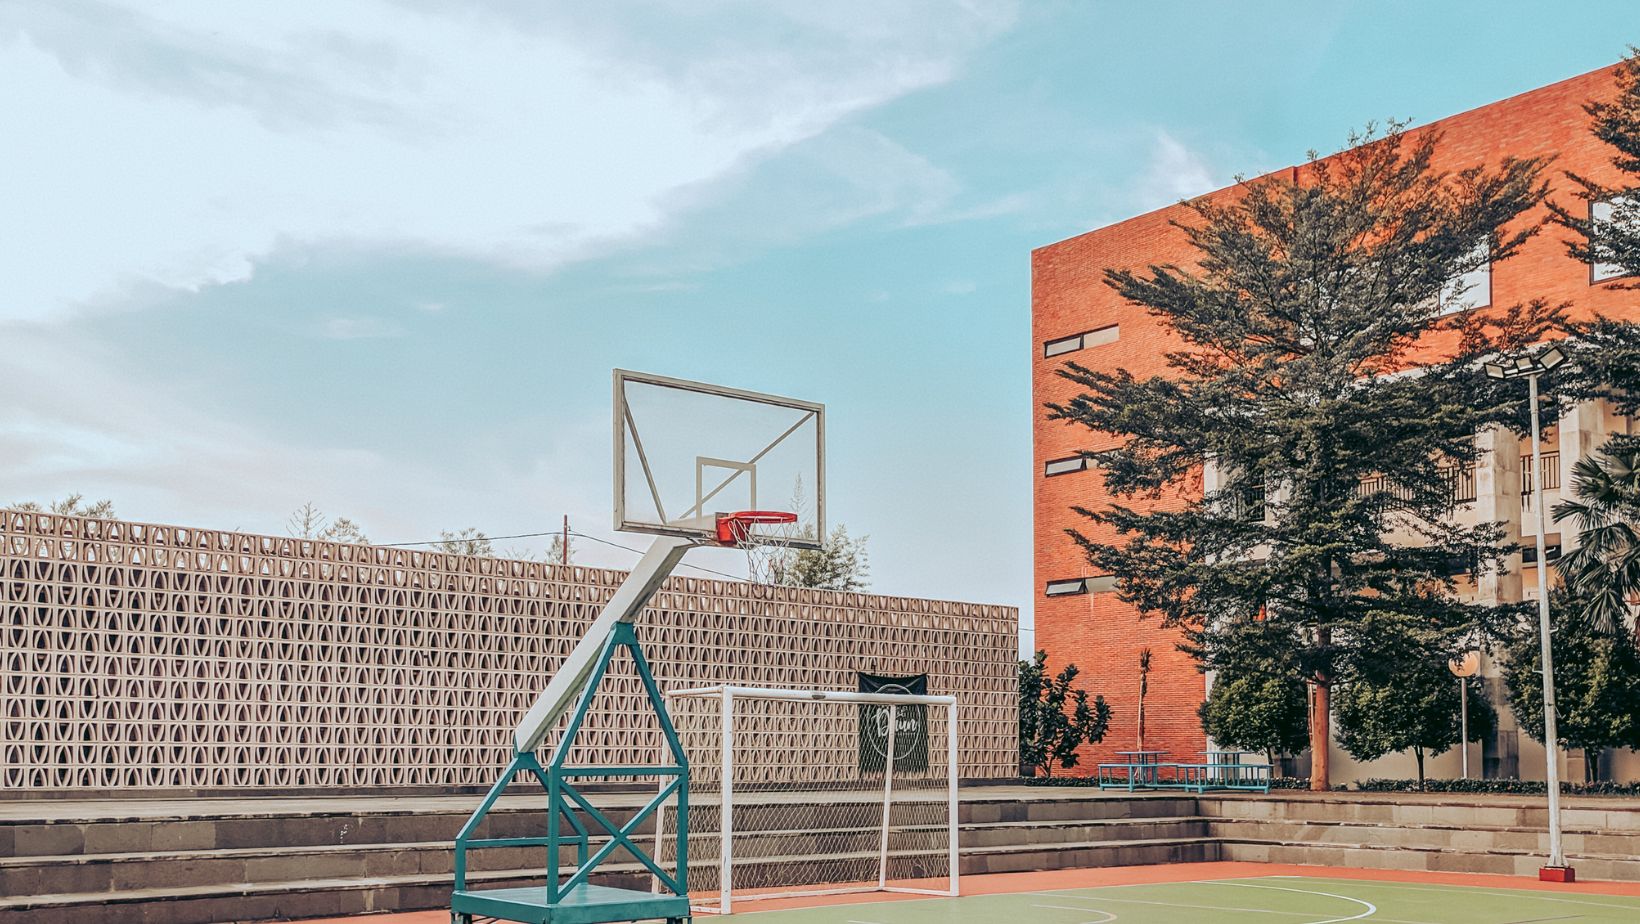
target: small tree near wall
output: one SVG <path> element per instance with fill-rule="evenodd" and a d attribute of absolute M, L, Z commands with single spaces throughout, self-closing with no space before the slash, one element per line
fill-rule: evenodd
<path fill-rule="evenodd" d="M 1077 750 L 1082 744 L 1102 742 L 1109 725 L 1112 711 L 1100 695 L 1090 700 L 1087 691 L 1070 686 L 1081 671 L 1073 664 L 1067 664 L 1057 675 L 1050 677 L 1046 665 L 1047 653 L 1039 649 L 1032 659 L 1019 661 L 1019 739 L 1021 767 L 1031 776 L 1040 768 L 1046 776 L 1052 776 L 1054 767 L 1073 768 L 1078 764 Z"/>

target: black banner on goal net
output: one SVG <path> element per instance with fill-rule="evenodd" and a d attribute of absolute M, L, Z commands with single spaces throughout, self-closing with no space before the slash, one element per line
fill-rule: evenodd
<path fill-rule="evenodd" d="M 920 771 L 929 769 L 929 751 L 928 706 L 919 704 L 895 707 L 896 729 L 894 739 L 895 760 L 894 767 L 897 771 Z M 888 727 L 890 707 L 885 705 L 863 704 L 859 708 L 859 767 L 862 772 L 882 772 L 885 767 L 888 745 Z M 904 677 L 887 677 L 858 672 L 858 692 L 873 693 L 927 695 L 927 674 Z"/>

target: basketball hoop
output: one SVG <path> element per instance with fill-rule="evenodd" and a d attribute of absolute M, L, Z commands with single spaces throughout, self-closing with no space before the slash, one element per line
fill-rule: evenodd
<path fill-rule="evenodd" d="M 723 546 L 737 547 L 743 545 L 753 538 L 752 530 L 755 525 L 764 524 L 786 524 L 795 523 L 798 518 L 797 513 L 782 511 L 749 510 L 730 513 L 718 514 L 716 520 L 716 541 Z"/>

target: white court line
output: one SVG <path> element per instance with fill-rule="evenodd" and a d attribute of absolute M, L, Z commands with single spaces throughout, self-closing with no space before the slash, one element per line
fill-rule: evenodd
<path fill-rule="evenodd" d="M 1256 908 L 1239 908 L 1214 905 L 1201 905 L 1162 901 L 1113 898 L 1101 897 L 1088 897 L 1089 902 L 1106 902 L 1155 906 L 1207 911 L 1266 914 L 1309 917 L 1311 912 L 1284 911 Z M 1087 908 L 1077 908 L 1069 910 L 1098 911 L 1101 909 Z M 1064 906 L 1045 906 L 1049 907 L 1066 907 Z"/>
<path fill-rule="evenodd" d="M 1445 887 L 1422 886 L 1377 880 L 1355 880 L 1323 879 L 1322 881 L 1367 885 L 1409 891 L 1428 891 L 1449 893 L 1460 890 L 1503 897 L 1532 899 L 1555 903 L 1581 905 L 1619 910 L 1635 913 L 1640 911 L 1640 904 L 1622 905 L 1575 899 L 1547 896 L 1540 891 L 1528 889 L 1496 889 L 1456 885 Z"/>
<path fill-rule="evenodd" d="M 1342 922 L 1356 921 L 1375 916 L 1378 910 L 1374 904 L 1365 900 L 1327 892 L 1242 882 L 1225 881 L 1219 884 L 1230 886 L 1288 892 L 1329 897 L 1365 906 L 1366 911 L 1349 917 L 1336 917 L 1310 922 L 1308 924 L 1342 924 Z"/>
<path fill-rule="evenodd" d="M 1114 913 L 1099 909 L 1092 909 L 1072 906 L 1056 905 L 1032 904 L 1033 908 L 1076 911 L 1083 914 L 1090 913 L 1106 915 L 1101 921 L 1082 922 L 1082 924 L 1108 924 L 1118 919 Z"/>
<path fill-rule="evenodd" d="M 1230 877 L 1172 880 L 1147 883 L 1119 883 L 1094 885 L 1053 890 L 1042 890 L 1018 893 L 997 893 L 1001 894 L 1020 894 L 1050 897 L 1067 894 L 1125 888 L 1137 888 L 1155 885 L 1174 885 L 1231 882 L 1236 882 L 1269 878 L 1300 878 L 1295 877 L 1267 876 L 1265 877 Z"/>
<path fill-rule="evenodd" d="M 1092 902 L 1110 902 L 1140 904 L 1208 911 L 1267 914 L 1290 916 L 1310 916 L 1313 912 L 1284 911 L 1256 908 L 1239 908 L 1211 905 L 1201 905 L 1113 898 L 1102 896 L 1089 896 L 1086 900 Z M 1326 893 L 1266 886 L 1259 886 L 1231 879 L 1189 881 L 1203 883 L 1233 885 L 1256 888 L 1270 888 L 1283 891 L 1297 891 L 1343 899 L 1365 905 L 1374 910 L 1349 918 L 1334 918 L 1319 922 L 1306 922 L 1306 924 L 1334 924 L 1338 922 L 1359 920 L 1376 913 L 1377 909 L 1369 902 L 1345 896 Z M 1375 917 L 1374 920 L 1388 924 L 1433 924 L 1428 922 L 1389 918 Z M 1024 894 L 1057 897 L 1058 893 L 1033 892 Z M 1272 876 L 1259 878 L 1274 878 L 1293 879 L 1306 877 L 1290 877 Z M 1175 883 L 1156 883 L 1153 885 L 1170 885 Z M 1032 907 L 1067 907 L 1038 905 Z M 1136 887 L 1143 884 L 1129 884 Z M 1089 908 L 1080 910 L 1097 910 Z"/>

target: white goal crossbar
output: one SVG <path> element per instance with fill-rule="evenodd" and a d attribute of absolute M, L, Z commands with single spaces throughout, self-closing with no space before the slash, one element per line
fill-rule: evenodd
<path fill-rule="evenodd" d="M 775 689 L 723 685 L 669 692 L 669 706 L 692 769 L 687 835 L 691 893 L 699 911 L 729 914 L 738 900 L 878 891 L 954 896 L 959 890 L 957 710 L 954 696 Z M 656 852 L 676 857 L 677 818 L 657 818 Z"/>

